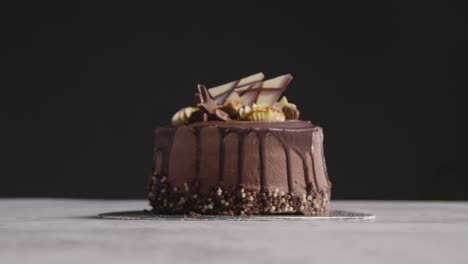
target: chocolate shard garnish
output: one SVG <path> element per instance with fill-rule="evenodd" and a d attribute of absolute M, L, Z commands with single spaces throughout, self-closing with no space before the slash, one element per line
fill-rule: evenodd
<path fill-rule="evenodd" d="M 241 87 L 240 87 L 235 90 L 238 94 L 243 104 L 248 106 L 252 106 L 256 101 L 257 96 L 262 85 L 262 83 L 256 83 L 254 84 L 248 85 Z"/>
<path fill-rule="evenodd" d="M 240 98 L 238 93 L 236 91 L 232 91 L 227 97 L 225 100 L 225 104 L 227 102 L 240 102 L 241 100 L 241 98 Z"/>
<path fill-rule="evenodd" d="M 244 104 L 251 106 L 254 103 L 261 105 L 266 105 L 271 106 L 277 101 L 293 78 L 291 74 L 287 74 L 275 78 L 258 83 L 256 83 L 237 88 L 235 90 L 240 96 Z"/>
<path fill-rule="evenodd" d="M 253 83 L 257 83 L 263 80 L 265 76 L 261 72 L 256 74 L 248 76 L 239 80 L 234 81 L 221 85 L 214 87 L 208 89 L 210 94 L 211 94 L 218 104 L 223 104 L 228 96 L 237 88 L 239 87 L 248 85 Z"/>
<path fill-rule="evenodd" d="M 281 76 L 263 82 L 262 89 L 257 97 L 256 103 L 259 104 L 273 105 L 280 97 L 293 78 L 289 73 L 285 75 Z"/>
<path fill-rule="evenodd" d="M 202 101 L 201 97 L 199 93 L 196 93 L 194 96 L 194 105 L 197 105 L 202 102 Z"/>
<path fill-rule="evenodd" d="M 208 91 L 208 90 L 204 85 L 200 84 L 198 84 L 198 88 L 200 100 L 201 101 L 197 106 L 202 109 L 207 113 L 212 115 L 215 114 L 215 110 L 219 107 L 217 103 Z"/>
<path fill-rule="evenodd" d="M 227 121 L 230 120 L 229 114 L 225 112 L 225 111 L 220 108 L 219 108 L 215 110 L 215 114 L 214 115 L 215 119 L 223 121 Z"/>
<path fill-rule="evenodd" d="M 220 108 L 226 113 L 227 113 L 231 120 L 232 119 L 236 119 L 238 116 L 238 110 L 244 105 L 241 100 L 237 92 L 233 91 L 226 99 L 222 107 Z"/>

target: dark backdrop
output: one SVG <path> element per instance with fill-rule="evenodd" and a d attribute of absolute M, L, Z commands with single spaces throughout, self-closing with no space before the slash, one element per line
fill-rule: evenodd
<path fill-rule="evenodd" d="M 466 72 L 461 55 L 466 46 L 461 43 L 466 34 L 462 10 L 443 1 L 412 4 L 408 1 L 349 1 L 302 5 L 288 1 L 281 4 L 249 4 L 218 5 L 177 3 L 167 4 L 134 1 L 123 4 L 99 5 L 60 4 L 48 6 L 41 2 L 2 9 L 2 96 L 2 158 L 0 196 L 142 198 L 146 197 L 146 181 L 150 172 L 154 127 L 169 123 L 173 113 L 181 107 L 191 104 L 196 82 L 211 86 L 261 71 L 270 77 L 290 72 L 295 77 L 285 95 L 300 107 L 303 118 L 325 127 L 325 147 L 334 198 L 345 199 L 467 199 L 468 155 L 463 133 L 466 121 L 462 116 L 461 74 Z"/>

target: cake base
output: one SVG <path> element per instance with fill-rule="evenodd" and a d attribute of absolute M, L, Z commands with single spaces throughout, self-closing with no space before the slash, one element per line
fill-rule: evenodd
<path fill-rule="evenodd" d="M 224 187 L 220 186 L 211 188 L 207 194 L 201 195 L 193 185 L 185 183 L 182 191 L 176 187 L 172 187 L 167 181 L 166 177 L 153 176 L 150 182 L 150 189 L 149 198 L 153 213 L 158 214 L 184 214 L 193 216 L 208 215 L 223 215 L 227 216 L 250 215 L 306 215 L 311 216 L 328 214 L 328 207 L 330 194 L 324 192 L 318 193 L 314 193 L 310 190 L 306 193 L 298 194 L 280 191 L 278 189 L 257 191 L 253 190 L 246 190 L 243 185 L 238 185 L 234 187 Z"/>

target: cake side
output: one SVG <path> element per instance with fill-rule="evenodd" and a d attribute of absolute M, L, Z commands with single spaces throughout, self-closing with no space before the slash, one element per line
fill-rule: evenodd
<path fill-rule="evenodd" d="M 155 212 L 162 213 L 238 214 L 298 213 L 310 215 L 325 213 L 329 202 L 331 185 L 327 175 L 323 154 L 323 138 L 322 129 L 305 121 L 273 122 L 214 122 L 197 123 L 193 125 L 160 127 L 155 132 L 154 165 L 153 174 L 150 183 L 150 203 Z"/>

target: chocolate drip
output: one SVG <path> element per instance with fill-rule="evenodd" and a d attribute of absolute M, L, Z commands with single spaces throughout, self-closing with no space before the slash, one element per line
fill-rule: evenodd
<path fill-rule="evenodd" d="M 302 161 L 304 172 L 305 182 L 306 184 L 310 182 L 309 176 L 306 156 L 303 151 L 304 150 L 300 148 L 291 144 L 281 133 L 277 132 L 273 134 L 276 134 L 275 138 L 277 138 L 281 143 L 286 155 L 287 176 L 288 190 L 289 192 L 293 192 L 292 172 L 291 155 L 290 151 L 294 151 L 298 154 Z"/>
<path fill-rule="evenodd" d="M 324 170 L 324 161 L 316 159 L 323 159 L 323 148 L 317 149 L 312 147 L 320 144 L 321 138 L 315 133 L 321 133 L 320 128 L 303 121 L 285 122 L 278 125 L 265 123 L 225 122 L 218 122 L 214 121 L 204 126 L 198 124 L 181 127 L 164 127 L 157 130 L 157 138 L 155 146 L 155 163 L 162 164 L 161 174 L 177 180 L 174 184 L 182 187 L 184 178 L 190 179 L 190 183 L 196 189 L 200 180 L 207 186 L 214 187 L 218 184 L 228 183 L 232 184 L 256 186 L 262 191 L 268 191 L 267 188 L 283 188 L 291 193 L 300 192 L 304 186 L 308 192 L 320 193 L 328 190 L 330 186 L 328 176 L 326 175 L 327 181 L 323 182 L 316 177 Z M 194 138 L 188 139 L 194 149 L 191 155 L 195 155 L 191 169 L 186 172 L 178 172 L 178 176 L 168 175 L 169 171 L 168 166 L 175 133 L 179 129 L 192 129 Z M 220 155 L 212 160 L 216 163 L 214 176 L 200 175 L 205 167 L 201 168 L 202 164 L 202 158 L 206 162 L 209 156 L 202 156 L 205 151 L 204 147 L 212 148 L 202 143 L 210 140 L 201 129 L 217 127 L 219 132 L 219 144 L 215 144 L 217 148 L 209 151 L 210 155 Z M 236 136 L 236 153 L 226 153 L 228 147 L 227 137 L 232 134 Z M 237 161 L 230 161 L 229 170 L 233 173 L 238 173 L 232 178 L 227 179 L 227 154 L 237 156 Z M 252 154 L 255 158 L 258 166 L 256 171 L 246 167 Z M 282 159 L 281 172 L 266 166 L 270 166 L 277 158 Z M 178 155 L 172 155 L 171 160 L 177 166 L 189 166 L 184 163 L 185 160 L 178 160 Z M 258 146 L 252 149 L 252 145 L 247 145 L 250 140 L 250 134 Z M 273 137 L 278 143 L 275 148 L 266 138 Z M 303 169 L 304 177 L 294 174 Z M 273 153 L 279 151 L 284 151 L 285 155 L 278 155 Z M 292 167 L 297 165 L 300 159 L 302 168 Z M 298 155 L 292 155 L 292 150 Z M 205 178 L 213 179 L 207 182 Z M 281 178 L 286 175 L 287 179 Z M 179 139 L 184 141 L 185 137 Z M 157 157 L 158 152 L 162 153 Z"/>
<path fill-rule="evenodd" d="M 223 182 L 224 178 L 224 170 L 225 152 L 225 138 L 227 135 L 227 130 L 222 128 L 219 129 L 220 137 L 220 149 L 219 154 L 220 152 L 219 163 L 219 182 Z"/>
<path fill-rule="evenodd" d="M 312 176 L 313 182 L 313 184 L 315 184 L 317 192 L 319 191 L 319 186 L 316 175 L 316 169 L 315 162 L 312 150 L 313 142 L 315 131 L 315 129 L 312 133 L 311 139 L 312 139 L 310 152 L 312 169 L 313 177 Z M 310 179 L 309 180 L 310 182 Z"/>
<path fill-rule="evenodd" d="M 238 160 L 237 158 L 238 166 L 237 170 L 238 174 L 238 181 L 237 179 L 238 185 L 242 184 L 243 165 L 244 142 L 245 136 L 246 133 L 239 133 L 238 140 L 239 147 L 238 148 Z"/>
<path fill-rule="evenodd" d="M 160 136 L 160 138 L 155 138 L 155 145 L 153 155 L 155 159 L 158 152 L 162 154 L 160 158 L 162 159 L 162 160 L 161 164 L 162 168 L 153 168 L 158 170 L 161 174 L 167 175 L 169 170 L 169 160 L 170 152 L 172 148 L 175 133 L 175 129 L 171 129 L 169 130 L 163 131 Z M 156 164 L 153 165 L 156 166 Z"/>
<path fill-rule="evenodd" d="M 292 192 L 292 174 L 291 170 L 292 170 L 291 166 L 291 162 L 290 151 L 285 145 L 284 142 L 282 145 L 286 155 L 287 176 L 288 190 L 288 192 Z"/>
<path fill-rule="evenodd" d="M 257 132 L 256 135 L 259 141 L 259 146 L 260 174 L 260 190 L 263 191 L 265 190 L 266 186 L 265 174 L 265 170 L 264 166 L 265 166 L 264 143 L 267 133 L 261 133 Z"/>
<path fill-rule="evenodd" d="M 307 156 L 304 156 L 304 158 L 302 158 L 303 163 L 304 175 L 306 185 L 309 190 L 307 191 L 311 191 L 313 189 L 309 187 L 311 186 L 311 184 L 308 165 L 307 160 Z M 311 158 L 312 162 L 314 161 Z"/>
<path fill-rule="evenodd" d="M 195 154 L 196 152 L 195 171 L 195 177 L 194 182 L 198 182 L 200 178 L 200 170 L 201 152 L 201 147 L 200 140 L 201 142 L 200 135 L 200 128 L 195 128 L 194 132 L 196 140 L 196 149 Z"/>
<path fill-rule="evenodd" d="M 322 162 L 325 175 L 328 183 L 328 187 L 331 188 L 331 182 L 328 175 L 328 172 L 325 160 L 324 148 L 322 145 L 321 152 Z M 322 143 L 323 145 L 323 142 Z"/>
<path fill-rule="evenodd" d="M 303 168 L 304 172 L 304 181 L 306 184 L 306 186 L 310 186 L 311 185 L 311 181 L 308 168 L 309 167 L 307 163 L 307 153 L 309 153 L 309 150 L 305 150 L 300 148 L 296 146 L 297 147 L 293 147 L 294 151 L 298 154 L 302 161 Z M 313 158 L 311 158 L 312 167 L 314 167 L 313 160 Z M 314 174 L 315 176 L 315 172 L 312 170 Z M 314 175 L 313 178 L 315 178 Z"/>

